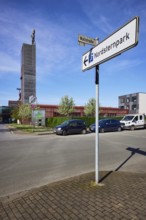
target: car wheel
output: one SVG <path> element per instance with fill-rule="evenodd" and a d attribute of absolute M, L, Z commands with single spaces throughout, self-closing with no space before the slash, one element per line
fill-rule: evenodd
<path fill-rule="evenodd" d="M 120 126 L 118 129 L 119 132 L 122 130 Z"/>
<path fill-rule="evenodd" d="M 65 136 L 67 135 L 67 131 L 65 130 L 64 129 L 62 133 L 64 137 Z"/>
<path fill-rule="evenodd" d="M 101 128 L 100 131 L 100 133 L 104 133 L 104 128 Z"/>
<path fill-rule="evenodd" d="M 83 129 L 82 132 L 82 134 L 86 134 L 86 129 Z"/>

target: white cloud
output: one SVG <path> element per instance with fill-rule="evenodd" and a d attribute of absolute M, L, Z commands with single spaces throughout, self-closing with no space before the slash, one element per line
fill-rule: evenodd
<path fill-rule="evenodd" d="M 2 74 L 6 72 L 18 74 L 16 73 L 20 72 L 20 60 L 17 60 L 11 56 L 6 54 L 7 53 L 0 52 L 0 74 Z"/>
<path fill-rule="evenodd" d="M 88 18 L 93 25 L 94 26 L 96 26 L 98 31 L 98 34 L 100 34 L 99 30 L 103 32 L 103 33 L 107 35 L 108 34 L 113 32 L 113 27 L 114 25 L 111 19 L 107 14 L 108 13 L 102 13 L 102 5 L 97 3 L 96 0 L 90 0 L 90 10 L 89 8 L 89 4 L 88 0 L 85 0 L 80 2 L 85 13 Z M 103 4 L 105 8 L 105 12 L 107 8 L 107 1 L 103 1 Z M 111 10 L 111 7 L 110 8 Z M 108 9 L 109 11 L 109 8 Z"/>
<path fill-rule="evenodd" d="M 33 29 L 36 29 L 37 64 L 37 71 L 41 74 L 46 73 L 44 74 L 49 74 L 53 72 L 53 68 L 56 69 L 59 67 L 61 68 L 68 63 L 73 62 L 74 58 L 71 54 L 74 53 L 74 48 L 71 46 L 69 44 L 71 33 L 59 25 L 46 21 L 39 19 L 39 15 L 37 18 L 32 16 L 30 17 L 26 17 L 26 14 L 21 13 L 21 14 L 17 11 L 7 9 L 7 13 L 3 13 L 0 19 L 0 27 L 1 31 L 0 36 L 0 40 L 4 42 L 1 49 L 0 58 L 0 72 L 18 72 L 21 67 L 21 48 L 23 43 L 31 43 L 31 39 L 30 35 L 31 35 Z M 64 61 L 68 60 L 68 62 Z M 72 51 L 72 53 L 69 52 Z"/>
<path fill-rule="evenodd" d="M 137 67 L 143 63 L 143 61 L 139 59 L 117 59 L 115 62 L 114 58 L 111 62 L 107 62 L 103 67 L 104 71 L 103 71 L 104 73 L 102 74 L 107 75 L 113 75 L 118 73 L 127 74 L 127 70 L 128 71 L 132 72 L 133 68 L 134 70 L 135 73 L 135 69 L 134 68 Z M 116 62 L 116 66 L 115 64 Z"/>
<path fill-rule="evenodd" d="M 94 22 L 95 25 L 106 34 L 108 35 L 110 35 L 108 34 L 113 32 L 113 26 L 111 24 L 112 22 L 110 21 L 112 20 L 107 17 L 102 15 L 100 15 L 98 19 L 95 21 Z"/>
<path fill-rule="evenodd" d="M 137 59 L 128 59 L 130 60 L 127 59 L 125 60 L 121 60 L 121 61 L 117 63 L 118 68 L 122 69 L 125 68 L 125 69 L 132 68 L 136 66 L 141 64 L 143 62 L 141 60 Z"/>

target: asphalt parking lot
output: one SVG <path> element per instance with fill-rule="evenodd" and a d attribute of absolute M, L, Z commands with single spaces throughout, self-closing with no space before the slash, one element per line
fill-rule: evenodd
<path fill-rule="evenodd" d="M 79 219 L 83 220 L 104 219 L 111 220 L 109 219 L 146 220 L 146 169 L 145 171 L 146 163 L 145 155 L 146 157 L 146 130 L 137 130 L 133 131 L 110 132 L 99 134 L 99 170 L 99 184 L 95 184 L 95 172 L 90 172 L 80 175 L 74 174 L 74 177 L 66 178 L 46 184 L 9 195 L 0 198 L 0 218 L 3 220 L 16 220 L 21 219 L 26 220 L 65 219 L 72 220 Z M 80 167 L 78 162 L 78 169 L 87 165 L 87 159 L 88 157 L 88 162 L 91 166 L 90 169 L 93 169 L 94 161 L 90 164 L 90 156 L 92 159 L 95 155 L 95 133 L 91 133 L 86 135 L 73 135 L 67 136 L 45 135 L 35 137 L 29 137 L 28 140 L 26 135 L 18 138 L 17 143 L 23 146 L 21 153 L 21 162 L 25 161 L 29 167 L 29 171 L 32 169 L 28 162 L 33 158 L 35 162 L 39 162 L 38 159 L 43 156 L 41 149 L 45 156 L 48 156 L 51 152 L 57 156 L 57 162 L 65 161 L 70 163 L 74 166 L 77 165 L 77 161 L 84 165 Z M 22 160 L 26 145 L 29 150 L 30 147 L 29 153 L 24 154 L 26 160 Z M 8 140 L 0 142 L 7 145 L 2 149 L 4 150 L 8 149 Z M 16 143 L 11 137 L 9 146 L 13 148 L 13 142 L 16 146 Z M 13 176 L 12 172 L 14 167 L 11 163 L 11 177 Z M 19 164 L 19 169 L 24 164 Z M 49 167 L 49 164 L 47 164 L 47 171 Z M 25 172 L 23 172 L 23 176 L 25 177 Z M 7 174 L 9 176 L 7 168 Z"/>

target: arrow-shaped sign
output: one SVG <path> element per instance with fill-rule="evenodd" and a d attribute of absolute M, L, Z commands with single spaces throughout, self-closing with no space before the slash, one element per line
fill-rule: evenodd
<path fill-rule="evenodd" d="M 85 56 L 84 63 L 85 66 L 87 66 L 86 62 L 88 61 L 87 56 Z"/>
<path fill-rule="evenodd" d="M 91 54 L 91 50 L 85 53 L 82 57 L 82 71 L 84 71 L 90 69 L 95 66 L 107 61 L 112 58 L 120 54 L 133 47 L 137 45 L 138 41 L 139 23 L 139 17 L 136 17 L 134 18 L 122 27 L 116 31 L 107 38 L 101 42 L 96 46 L 93 49 L 92 47 L 92 52 Z"/>

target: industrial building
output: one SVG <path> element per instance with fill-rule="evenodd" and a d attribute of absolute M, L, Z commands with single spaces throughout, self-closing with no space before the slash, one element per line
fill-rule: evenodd
<path fill-rule="evenodd" d="M 124 116 L 124 115 L 129 113 L 130 112 L 126 109 L 122 109 L 110 107 L 100 107 L 99 110 L 99 115 L 102 117 L 109 117 Z M 39 109 L 45 110 L 46 119 L 47 118 L 52 117 L 61 116 L 58 112 L 58 107 L 60 106 L 56 105 L 46 105 L 38 104 Z M 74 117 L 80 117 L 85 116 L 84 109 L 86 107 L 82 106 L 74 106 L 74 111 L 71 115 Z"/>
<path fill-rule="evenodd" d="M 129 110 L 129 114 L 143 113 L 146 114 L 146 93 L 132 93 L 134 94 L 129 94 L 120 96 L 118 97 L 119 103 L 119 108 L 122 109 L 127 109 Z"/>

